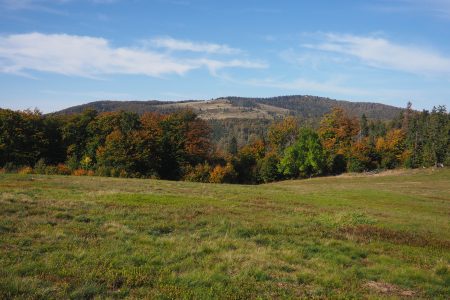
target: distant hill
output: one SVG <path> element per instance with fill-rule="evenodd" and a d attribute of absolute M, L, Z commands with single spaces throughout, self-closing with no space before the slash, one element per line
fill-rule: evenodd
<path fill-rule="evenodd" d="M 388 120 L 392 119 L 398 115 L 402 109 L 397 107 L 377 103 L 341 101 L 322 97 L 312 96 L 300 96 L 285 96 L 266 98 L 225 97 L 212 100 L 204 101 L 189 100 L 183 101 L 98 101 L 71 107 L 55 113 L 58 114 L 68 114 L 79 113 L 89 108 L 102 112 L 118 111 L 123 110 L 133 112 L 140 114 L 147 112 L 156 112 L 167 113 L 182 109 L 191 109 L 197 113 L 201 118 L 209 120 L 238 119 L 258 119 L 271 120 L 290 115 L 298 116 L 305 119 L 314 120 L 320 118 L 326 113 L 330 112 L 333 107 L 342 107 L 352 115 L 359 116 L 365 113 L 367 117 L 373 119 Z"/>
<path fill-rule="evenodd" d="M 190 109 L 196 112 L 200 118 L 207 120 L 212 130 L 212 141 L 217 145 L 218 149 L 227 149 L 231 137 L 235 137 L 240 147 L 257 138 L 266 137 L 268 128 L 272 121 L 288 116 L 297 116 L 302 124 L 307 124 L 311 126 L 318 126 L 319 122 L 323 115 L 331 111 L 333 107 L 341 107 L 358 118 L 364 113 L 370 119 L 386 121 L 391 120 L 398 116 L 402 109 L 397 107 L 376 103 L 340 101 L 322 97 L 310 96 L 279 96 L 281 97 L 261 98 L 227 97 L 204 101 L 189 100 L 181 101 L 98 101 L 68 108 L 55 113 L 60 115 L 79 113 L 87 109 L 94 109 L 100 112 L 107 112 L 124 110 L 141 114 L 148 112 L 168 113 L 183 109 Z"/>

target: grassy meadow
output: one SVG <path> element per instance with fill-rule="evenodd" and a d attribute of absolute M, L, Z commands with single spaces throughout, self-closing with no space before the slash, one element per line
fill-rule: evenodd
<path fill-rule="evenodd" d="M 155 180 L 90 177 L 0 174 L 0 298 L 54 299 L 69 298 L 78 299 L 101 298 L 197 299 L 306 298 L 448 298 L 450 294 L 450 169 L 400 171 L 375 175 L 352 175 L 281 182 L 256 186 L 161 181 Z"/>

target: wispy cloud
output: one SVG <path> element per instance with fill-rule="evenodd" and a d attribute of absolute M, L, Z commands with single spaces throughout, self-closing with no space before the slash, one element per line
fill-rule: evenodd
<path fill-rule="evenodd" d="M 157 0 L 160 2 L 172 5 L 187 6 L 188 6 L 192 3 L 190 1 L 184 0 Z"/>
<path fill-rule="evenodd" d="M 175 39 L 171 37 L 158 37 L 148 41 L 150 45 L 160 48 L 164 48 L 173 51 L 181 51 L 202 52 L 212 54 L 238 54 L 242 52 L 242 50 L 235 48 L 230 47 L 224 44 L 209 43 L 203 42 L 194 42 L 192 41 Z"/>
<path fill-rule="evenodd" d="M 450 57 L 442 55 L 436 51 L 412 45 L 404 45 L 390 41 L 384 38 L 369 36 L 359 36 L 347 34 L 325 34 L 323 41 L 311 44 L 305 44 L 304 47 L 312 49 L 336 53 L 350 56 L 358 59 L 365 64 L 374 67 L 402 71 L 422 75 L 450 74 Z"/>
<path fill-rule="evenodd" d="M 65 90 L 42 90 L 41 93 L 49 95 L 64 96 L 71 96 L 87 98 L 92 99 L 120 99 L 129 98 L 127 99 L 133 98 L 133 95 L 132 95 L 128 93 L 119 93 L 104 91 L 92 91 L 76 92 L 72 92 Z"/>
<path fill-rule="evenodd" d="M 63 5 L 68 4 L 75 2 L 75 0 L 0 0 L 0 8 L 5 10 L 14 11 L 29 10 L 42 12 L 46 13 L 57 14 L 66 14 L 66 12 L 60 9 Z M 110 4 L 118 2 L 120 0 L 86 0 L 93 4 Z"/>
<path fill-rule="evenodd" d="M 179 58 L 168 54 L 135 47 L 113 47 L 107 39 L 95 37 L 60 34 L 29 33 L 4 36 L 0 36 L 0 72 L 22 74 L 30 70 L 55 73 L 72 76 L 95 78 L 105 75 L 114 74 L 128 74 L 152 76 L 157 77 L 167 74 L 176 74 L 181 75 L 191 70 L 205 67 L 213 73 L 223 68 L 261 68 L 266 66 L 261 63 L 238 59 L 228 60 L 211 59 L 202 57 L 185 59 Z"/>
<path fill-rule="evenodd" d="M 379 1 L 374 1 L 367 5 L 368 8 L 374 10 L 387 13 L 417 13 L 430 15 L 434 17 L 438 17 L 446 19 L 450 19 L 450 1 L 446 0 L 377 0 Z"/>
<path fill-rule="evenodd" d="M 254 79 L 246 81 L 246 84 L 263 87 L 275 88 L 279 89 L 292 91 L 306 93 L 334 94 L 343 95 L 367 95 L 367 91 L 361 89 L 345 86 L 340 78 L 337 77 L 332 79 L 324 81 L 318 81 L 305 78 L 297 78 L 293 80 L 278 80 L 270 78 L 262 79 Z"/>
<path fill-rule="evenodd" d="M 110 4 L 118 2 L 120 0 L 91 0 L 92 3 L 97 4 Z"/>
<path fill-rule="evenodd" d="M 278 56 L 284 61 L 292 65 L 296 65 L 302 67 L 310 68 L 314 70 L 319 70 L 326 64 L 345 63 L 348 59 L 328 53 L 319 53 L 316 51 L 307 52 L 303 51 L 297 51 L 291 48 L 280 51 Z"/>
<path fill-rule="evenodd" d="M 28 10 L 41 12 L 53 14 L 67 14 L 57 6 L 61 4 L 67 3 L 67 0 L 57 0 L 53 1 L 43 0 L 0 0 L 0 8 L 7 11 L 17 11 Z"/>
<path fill-rule="evenodd" d="M 218 76 L 217 72 L 224 68 L 242 68 L 259 69 L 263 69 L 269 67 L 265 62 L 236 59 L 222 61 L 205 58 L 200 59 L 190 60 L 194 64 L 198 64 L 207 67 L 211 74 L 215 76 Z"/>

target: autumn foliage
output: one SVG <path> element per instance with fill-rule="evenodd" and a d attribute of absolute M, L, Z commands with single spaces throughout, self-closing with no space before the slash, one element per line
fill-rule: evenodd
<path fill-rule="evenodd" d="M 220 183 L 241 183 L 252 184 L 290 178 L 308 177 L 346 172 L 359 172 L 400 167 L 418 167 L 450 165 L 450 119 L 445 107 L 441 106 L 430 111 L 416 112 L 409 105 L 399 117 L 390 121 L 368 120 L 364 114 L 359 119 L 338 106 L 324 115 L 320 123 L 314 127 L 304 120 L 288 117 L 275 121 L 259 136 L 253 136 L 247 144 L 239 147 L 235 137 L 228 138 L 229 145 L 220 149 L 210 141 L 211 131 L 208 122 L 199 118 L 191 111 L 180 111 L 168 114 L 151 113 L 137 114 L 124 111 L 101 113 L 89 109 L 83 113 L 66 116 L 43 115 L 37 111 L 16 111 L 0 109 L 0 165 L 2 172 L 36 173 L 53 175 L 100 176 L 155 178 Z"/>

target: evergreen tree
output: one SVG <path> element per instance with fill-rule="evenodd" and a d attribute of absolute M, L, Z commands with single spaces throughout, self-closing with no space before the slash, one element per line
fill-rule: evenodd
<path fill-rule="evenodd" d="M 232 155 L 236 155 L 238 151 L 238 147 L 237 140 L 235 136 L 233 136 L 230 140 L 228 146 L 228 153 Z"/>
<path fill-rule="evenodd" d="M 368 137 L 369 133 L 369 127 L 367 118 L 365 114 L 362 114 L 360 121 L 360 139 L 367 137 Z"/>

